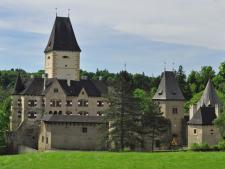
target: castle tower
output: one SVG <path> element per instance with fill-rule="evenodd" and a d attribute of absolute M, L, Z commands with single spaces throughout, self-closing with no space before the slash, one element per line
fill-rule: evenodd
<path fill-rule="evenodd" d="M 191 147 L 193 143 L 203 144 L 201 143 L 206 143 L 210 145 L 216 145 L 221 138 L 221 136 L 219 130 L 214 126 L 213 121 L 218 117 L 220 110 L 220 102 L 212 83 L 211 80 L 209 80 L 200 100 L 199 101 L 196 105 L 192 105 L 191 109 L 190 110 L 190 120 L 188 123 L 188 146 Z"/>
<path fill-rule="evenodd" d="M 162 78 L 156 93 L 155 94 L 153 98 L 154 101 L 159 104 L 160 109 L 163 114 L 165 118 L 169 119 L 171 122 L 171 129 L 173 140 L 174 145 L 178 145 L 182 144 L 182 140 L 184 132 L 183 129 L 182 121 L 184 118 L 184 103 L 185 99 L 175 77 L 175 73 L 171 71 L 166 71 L 162 73 Z"/>
<path fill-rule="evenodd" d="M 78 81 L 80 78 L 80 54 L 81 50 L 76 40 L 76 39 L 71 22 L 69 17 L 56 17 L 54 25 L 47 45 L 44 52 L 45 54 L 45 72 L 48 76 L 48 78 L 56 78 L 61 79 L 74 80 Z"/>

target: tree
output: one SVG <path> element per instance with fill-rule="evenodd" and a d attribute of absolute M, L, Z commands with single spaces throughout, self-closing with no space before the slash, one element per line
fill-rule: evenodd
<path fill-rule="evenodd" d="M 170 121 L 162 116 L 162 114 L 158 105 L 154 103 L 152 99 L 152 95 L 150 92 L 149 94 L 144 91 L 140 89 L 136 89 L 134 92 L 134 97 L 138 100 L 141 110 L 139 116 L 139 121 L 137 124 L 138 127 L 136 128 L 139 135 L 139 141 L 143 150 L 145 149 L 145 142 L 146 138 L 150 138 L 151 142 L 151 148 L 153 152 L 154 150 L 154 146 L 156 138 L 162 138 L 163 134 L 167 132 L 170 127 Z"/>
<path fill-rule="evenodd" d="M 5 140 L 4 136 L 5 132 L 9 129 L 9 121 L 10 111 L 11 103 L 11 99 L 12 98 L 8 97 L 0 104 L 0 123 L 1 121 L 0 126 L 0 145 L 3 144 L 4 144 L 4 138 Z"/>
<path fill-rule="evenodd" d="M 117 75 L 117 79 L 116 80 L 112 85 L 110 92 L 109 90 L 108 100 L 110 104 L 110 108 L 105 112 L 105 120 L 109 122 L 109 126 L 108 139 L 109 144 L 114 145 L 114 149 L 123 151 L 125 147 L 129 147 L 130 149 L 134 149 L 135 143 L 133 142 L 135 137 L 135 131 L 136 117 L 138 110 L 137 102 L 136 101 L 132 94 L 133 83 L 131 74 L 127 73 L 126 71 L 122 71 Z"/>
<path fill-rule="evenodd" d="M 222 113 L 220 113 L 218 118 L 214 120 L 214 124 L 216 125 L 220 132 L 222 137 L 223 137 L 224 140 L 225 138 L 225 111 Z"/>

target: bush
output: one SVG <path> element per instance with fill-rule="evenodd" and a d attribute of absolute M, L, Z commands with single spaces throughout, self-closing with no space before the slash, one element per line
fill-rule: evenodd
<path fill-rule="evenodd" d="M 218 146 L 218 149 L 224 151 L 225 149 L 225 140 L 223 140 L 219 142 L 217 146 Z"/>
<path fill-rule="evenodd" d="M 195 143 L 191 146 L 191 150 L 194 151 L 208 151 L 212 150 L 209 145 L 204 143 L 203 144 L 199 144 Z"/>

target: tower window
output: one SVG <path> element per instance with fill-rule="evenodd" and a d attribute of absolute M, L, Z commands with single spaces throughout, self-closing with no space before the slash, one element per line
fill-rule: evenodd
<path fill-rule="evenodd" d="M 64 59 L 68 59 L 70 57 L 68 56 L 63 56 Z"/>
<path fill-rule="evenodd" d="M 83 133 L 87 133 L 87 127 L 83 127 L 82 130 Z"/>
<path fill-rule="evenodd" d="M 173 108 L 172 110 L 173 114 L 177 114 L 178 113 L 178 109 L 177 108 Z"/>
<path fill-rule="evenodd" d="M 50 59 L 50 56 L 48 56 L 48 59 Z"/>
<path fill-rule="evenodd" d="M 54 88 L 54 93 L 58 93 L 58 88 Z"/>
<path fill-rule="evenodd" d="M 194 129 L 193 132 L 194 135 L 197 135 L 197 129 Z"/>

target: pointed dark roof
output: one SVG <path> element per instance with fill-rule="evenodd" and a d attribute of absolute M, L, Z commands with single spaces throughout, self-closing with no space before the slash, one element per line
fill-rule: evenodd
<path fill-rule="evenodd" d="M 215 106 L 217 103 L 219 106 L 219 100 L 215 90 L 211 81 L 212 80 L 209 80 L 206 87 L 200 100 L 198 103 L 198 110 L 201 107 Z"/>
<path fill-rule="evenodd" d="M 24 90 L 24 85 L 22 81 L 22 79 L 20 75 L 20 72 L 17 77 L 16 82 L 14 88 L 13 94 L 15 95 L 20 93 L 20 92 Z"/>
<path fill-rule="evenodd" d="M 81 50 L 76 40 L 76 39 L 71 22 L 69 17 L 56 17 L 55 21 L 50 37 L 47 45 L 44 52 L 49 52 L 54 50 L 63 51 L 76 51 L 80 52 Z"/>
<path fill-rule="evenodd" d="M 155 94 L 153 98 L 153 100 L 185 100 L 185 99 L 179 86 L 176 80 L 176 78 L 174 72 L 170 71 L 166 71 L 162 74 L 162 78 L 156 93 Z"/>
<path fill-rule="evenodd" d="M 200 109 L 194 114 L 192 118 L 188 123 L 190 125 L 213 125 L 213 121 L 217 118 L 215 112 L 215 107 L 200 107 Z"/>

